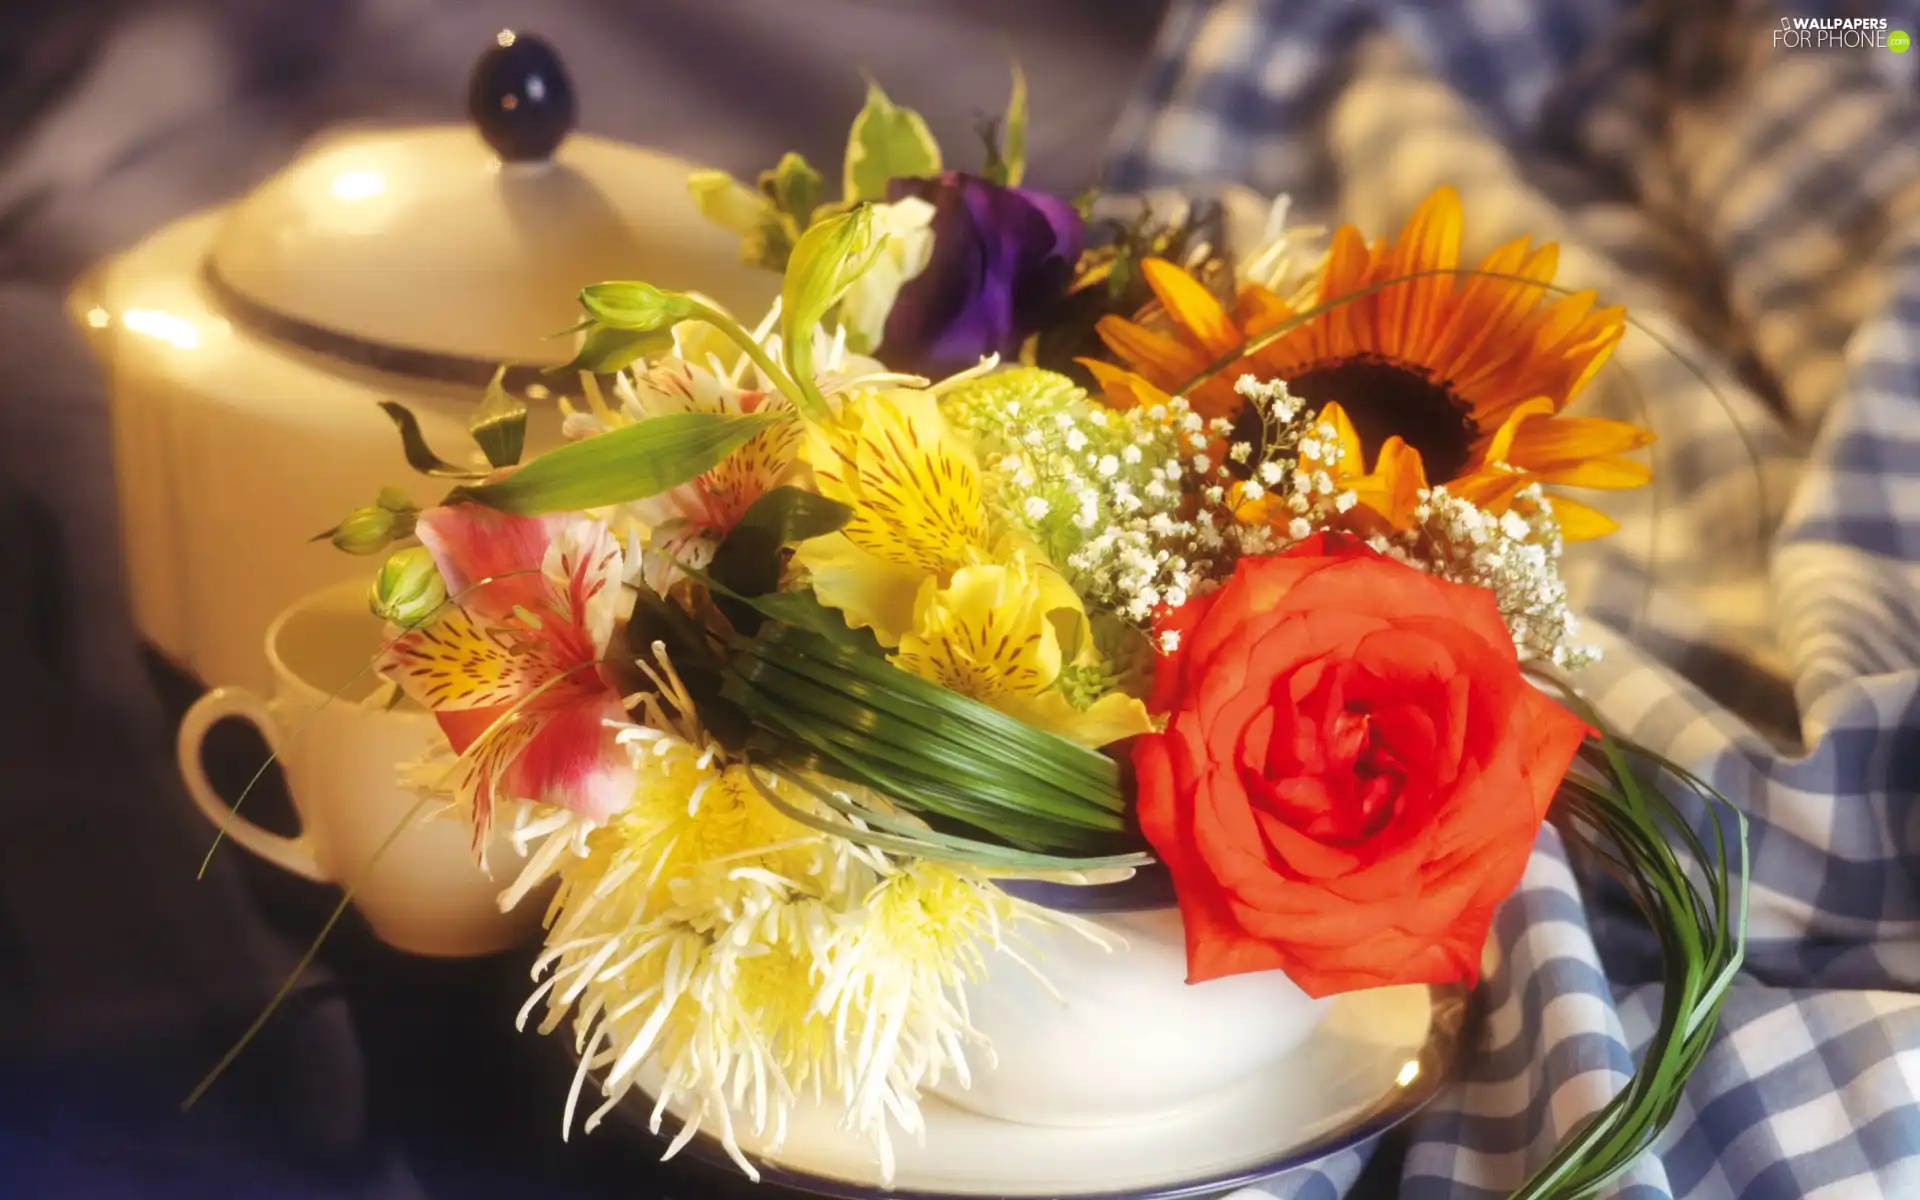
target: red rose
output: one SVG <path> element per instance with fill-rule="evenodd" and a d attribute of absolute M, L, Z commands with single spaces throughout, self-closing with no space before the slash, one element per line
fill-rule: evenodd
<path fill-rule="evenodd" d="M 1442 581 L 1372 552 L 1353 539 L 1319 535 L 1272 557 L 1243 560 L 1224 587 L 1171 613 L 1159 628 L 1179 633 L 1178 647 L 1159 662 L 1151 707 L 1168 718 L 1165 730 L 1135 743 L 1139 817 L 1146 836 L 1171 872 L 1186 929 L 1190 981 L 1279 968 L 1312 996 L 1400 983 L 1474 981 L 1494 907 L 1516 887 L 1551 797 L 1586 733 L 1586 726 L 1524 682 L 1512 641 L 1489 591 Z"/>

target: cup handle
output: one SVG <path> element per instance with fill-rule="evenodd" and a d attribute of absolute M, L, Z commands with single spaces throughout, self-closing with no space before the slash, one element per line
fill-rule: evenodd
<path fill-rule="evenodd" d="M 278 755 L 282 739 L 278 721 L 268 704 L 256 693 L 241 687 L 220 687 L 201 696 L 184 715 L 177 735 L 177 754 L 181 773 L 191 799 L 206 818 L 242 847 L 289 872 L 319 882 L 329 882 L 304 834 L 292 838 L 273 833 L 237 813 L 215 790 L 207 777 L 201 746 L 208 729 L 222 720 L 236 715 L 256 726 L 272 752 Z"/>

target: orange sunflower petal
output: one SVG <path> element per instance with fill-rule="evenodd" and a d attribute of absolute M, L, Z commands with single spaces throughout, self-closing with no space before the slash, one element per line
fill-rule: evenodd
<path fill-rule="evenodd" d="M 1583 290 L 1562 297 L 1541 311 L 1539 324 L 1533 335 L 1535 348 L 1550 349 L 1559 345 L 1583 325 L 1593 311 L 1597 296 L 1593 290 Z"/>
<path fill-rule="evenodd" d="M 1486 273 L 1468 278 L 1446 335 L 1447 346 L 1440 367 L 1442 375 L 1463 383 L 1491 369 L 1526 336 L 1526 317 L 1534 310 L 1544 292 L 1544 287 L 1518 283 L 1510 276 L 1518 276 L 1544 284 L 1551 281 L 1557 265 L 1557 246 L 1550 243 L 1529 252 L 1529 239 L 1520 238 L 1494 252 L 1479 268 Z"/>
<path fill-rule="evenodd" d="M 1418 207 L 1402 231 L 1386 277 L 1421 275 L 1426 276 L 1387 288 L 1379 295 L 1379 349 L 1389 356 L 1419 363 L 1429 360 L 1458 284 L 1457 277 L 1449 272 L 1458 267 L 1463 219 L 1459 194 L 1449 186 L 1434 190 Z"/>
<path fill-rule="evenodd" d="M 1177 389 L 1211 364 L 1211 356 L 1187 346 L 1175 338 L 1156 332 L 1125 318 L 1111 315 L 1100 318 L 1095 330 L 1109 348 L 1141 375 L 1164 389 Z"/>
<path fill-rule="evenodd" d="M 1602 323 L 1602 327 L 1588 343 L 1578 349 L 1577 353 L 1590 355 L 1584 366 L 1565 388 L 1565 396 L 1568 401 L 1575 397 L 1608 361 L 1614 348 L 1625 334 L 1625 309 L 1618 307 L 1604 309 L 1592 319 L 1597 323 Z"/>
<path fill-rule="evenodd" d="M 1309 458 L 1318 468 L 1326 470 L 1337 481 L 1344 478 L 1355 478 L 1365 473 L 1363 446 L 1356 429 L 1344 408 L 1336 402 L 1330 402 L 1322 407 L 1315 419 L 1315 424 L 1330 426 L 1334 432 L 1331 452 Z M 1326 439 L 1320 439 L 1322 446 L 1326 445 Z"/>
<path fill-rule="evenodd" d="M 1083 357 L 1074 360 L 1089 371 L 1102 388 L 1103 399 L 1110 408 L 1121 409 L 1169 404 L 1171 400 L 1169 394 L 1142 376 L 1103 361 Z"/>
<path fill-rule="evenodd" d="M 1343 225 L 1333 235 L 1319 303 L 1327 308 L 1318 319 L 1300 331 L 1318 342 L 1309 357 L 1338 358 L 1376 349 L 1365 312 L 1372 297 L 1359 295 L 1370 282 L 1373 271 L 1373 256 L 1357 229 L 1350 225 Z"/>
<path fill-rule="evenodd" d="M 1150 288 L 1175 322 L 1216 358 L 1229 354 L 1239 348 L 1243 341 L 1240 328 L 1210 292 L 1191 275 L 1166 259 L 1148 258 L 1142 264 L 1142 271 Z"/>
<path fill-rule="evenodd" d="M 1538 478 L 1545 483 L 1602 490 L 1626 490 L 1646 485 L 1651 480 L 1651 469 L 1645 464 L 1631 459 L 1615 457 L 1589 459 L 1561 467 L 1536 472 Z"/>
<path fill-rule="evenodd" d="M 1428 487 L 1421 454 L 1396 435 L 1387 439 L 1380 449 L 1376 473 L 1382 479 L 1384 507 L 1377 509 L 1397 528 L 1403 527 L 1410 522 L 1420 499 L 1419 493 Z"/>
<path fill-rule="evenodd" d="M 1610 534 L 1619 529 L 1618 522 L 1595 509 L 1557 493 L 1550 497 L 1553 514 L 1560 526 L 1564 540 L 1571 542 L 1590 540 Z"/>
<path fill-rule="evenodd" d="M 1623 454 L 1643 447 L 1656 440 L 1650 431 L 1630 423 L 1605 419 L 1556 416 L 1552 419 L 1528 421 L 1515 433 L 1509 452 L 1509 461 L 1528 469 L 1546 470 L 1589 458 Z"/>
<path fill-rule="evenodd" d="M 1236 299 L 1234 316 L 1247 342 L 1251 343 L 1291 323 L 1287 332 L 1275 335 L 1271 342 L 1248 356 L 1247 365 L 1259 375 L 1284 379 L 1298 373 L 1311 362 L 1312 322 L 1300 320 L 1300 312 L 1274 292 L 1258 285 L 1247 285 L 1241 289 Z"/>
<path fill-rule="evenodd" d="M 1530 399 L 1515 407 L 1502 422 L 1479 457 L 1485 463 L 1510 463 L 1511 448 L 1524 423 L 1535 417 L 1552 415 L 1554 411 L 1553 400 L 1543 396 Z"/>
<path fill-rule="evenodd" d="M 1497 514 L 1503 513 L 1508 509 L 1519 492 L 1535 481 L 1529 474 L 1495 466 L 1488 466 L 1473 471 L 1445 484 L 1449 493 L 1489 512 Z"/>

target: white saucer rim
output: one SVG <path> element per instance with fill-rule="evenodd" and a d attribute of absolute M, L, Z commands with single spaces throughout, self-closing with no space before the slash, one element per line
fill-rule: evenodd
<path fill-rule="evenodd" d="M 910 1190 L 809 1173 L 749 1153 L 763 1182 L 792 1192 L 838 1200 L 1182 1200 L 1225 1193 L 1322 1160 L 1385 1133 L 1420 1111 L 1456 1076 L 1477 1017 L 1476 994 L 1456 985 L 1427 985 L 1432 1014 L 1428 1038 L 1421 1048 L 1415 1083 L 1395 1088 L 1342 1127 L 1273 1158 L 1193 1179 L 1129 1189 L 1064 1192 L 1053 1186 L 1027 1193 L 1002 1190 L 992 1193 Z M 737 1176 L 740 1170 L 716 1137 L 702 1131 L 681 1152 L 705 1166 Z M 624 1123 L 665 1144 L 667 1137 L 647 1130 L 638 1094 L 614 1110 Z"/>

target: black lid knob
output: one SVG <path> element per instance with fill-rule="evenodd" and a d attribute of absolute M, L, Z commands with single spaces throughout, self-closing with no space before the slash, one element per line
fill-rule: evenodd
<path fill-rule="evenodd" d="M 539 37 L 502 30 L 492 48 L 477 62 L 470 80 L 469 112 L 484 139 L 504 161 L 540 160 L 549 157 L 571 129 L 576 115 L 572 85 L 553 47 Z"/>

